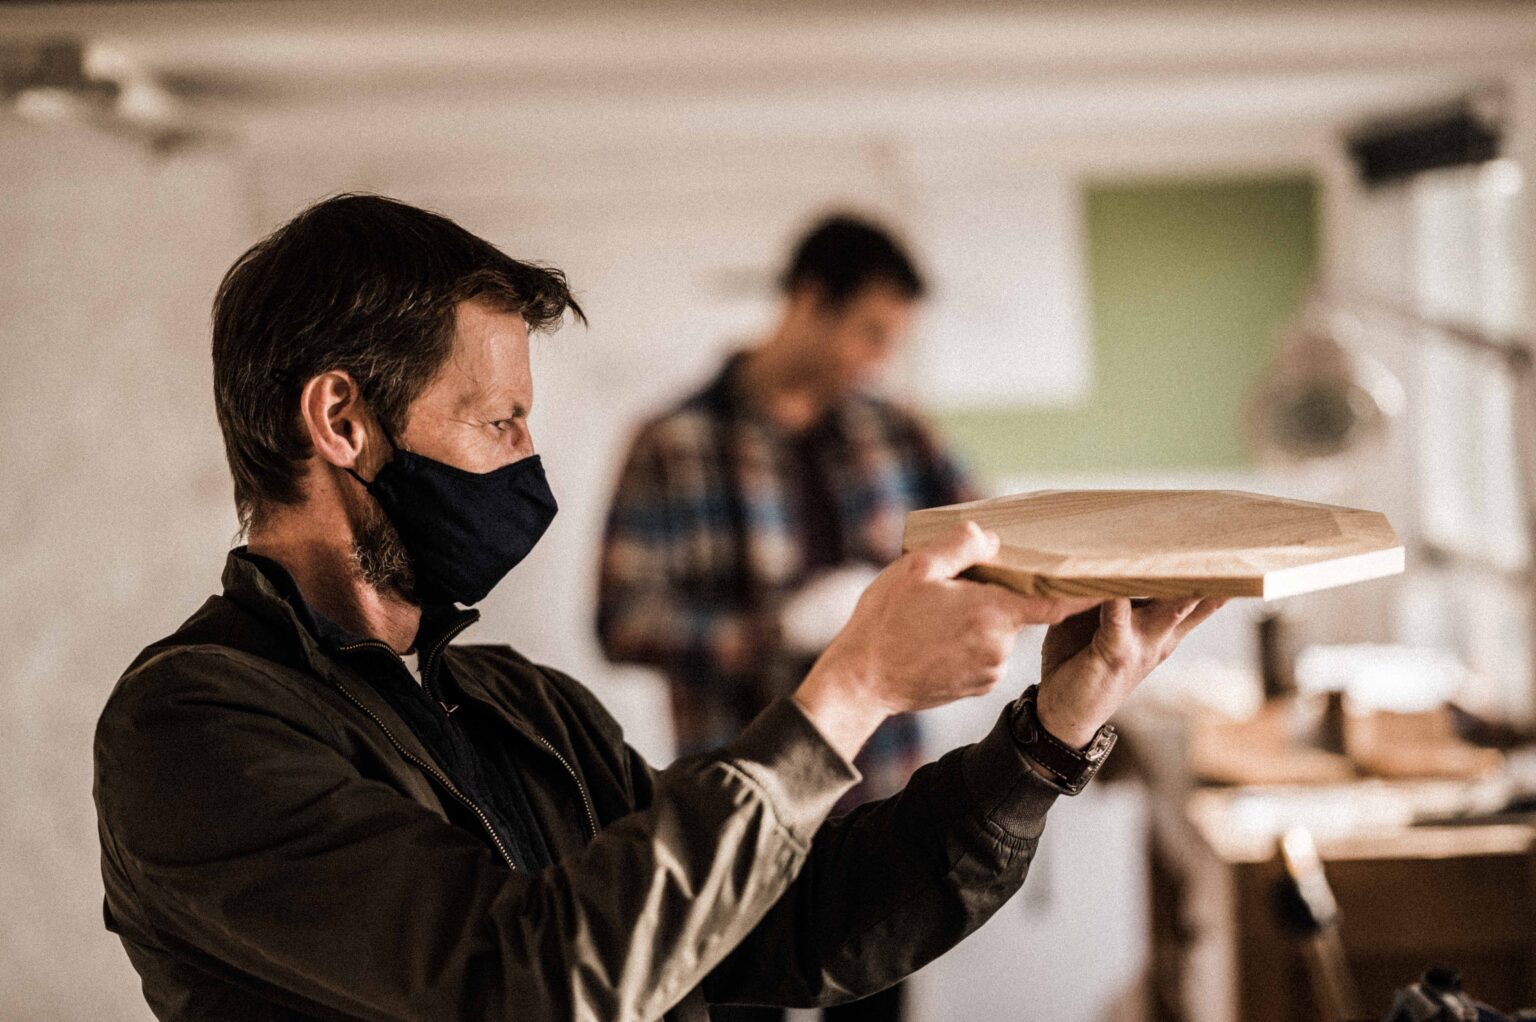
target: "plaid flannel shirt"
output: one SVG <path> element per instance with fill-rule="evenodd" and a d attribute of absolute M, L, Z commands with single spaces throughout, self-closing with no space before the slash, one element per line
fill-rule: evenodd
<path fill-rule="evenodd" d="M 791 436 L 745 402 L 738 385 L 743 355 L 732 357 L 712 384 L 638 430 L 625 461 L 607 522 L 601 560 L 597 623 L 598 636 L 609 659 L 658 667 L 670 682 L 675 727 L 681 755 L 717 747 L 729 740 L 773 698 L 795 688 L 810 663 L 781 649 L 777 616 L 786 599 L 807 580 L 806 547 Z M 845 562 L 865 561 L 881 566 L 899 556 L 905 516 L 909 510 L 971 499 L 972 494 L 956 465 L 913 415 L 883 400 L 861 394 L 835 406 L 817 430 L 825 439 L 814 455 L 833 492 Z M 866 780 L 848 801 L 892 793 L 920 761 L 920 737 L 913 717 L 892 718 L 871 740 L 857 762 Z"/>

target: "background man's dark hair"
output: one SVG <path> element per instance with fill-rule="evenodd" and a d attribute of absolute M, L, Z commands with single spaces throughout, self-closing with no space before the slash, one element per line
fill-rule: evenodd
<path fill-rule="evenodd" d="M 819 287 L 826 305 L 840 306 L 868 287 L 878 285 L 890 287 L 906 298 L 915 300 L 923 296 L 926 286 L 914 263 L 896 239 L 882 227 L 856 216 L 841 214 L 826 218 L 812 228 L 799 243 L 780 282 L 784 291 L 789 292 L 806 285 Z"/>
<path fill-rule="evenodd" d="M 379 196 L 348 193 L 311 206 L 243 254 L 225 275 L 214 302 L 212 346 L 216 409 L 234 482 L 235 502 L 243 528 L 274 506 L 299 502 L 303 461 L 312 453 L 297 410 L 303 384 L 320 373 L 341 369 L 352 377 L 373 414 L 396 436 L 404 427 L 407 408 L 437 373 L 452 350 L 456 305 L 475 298 L 523 316 L 530 331 L 558 326 L 566 310 L 585 321 L 560 271 L 517 261 L 443 216 Z"/>

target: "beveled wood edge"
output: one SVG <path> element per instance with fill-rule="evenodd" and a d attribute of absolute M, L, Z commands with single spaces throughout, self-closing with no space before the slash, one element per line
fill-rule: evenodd
<path fill-rule="evenodd" d="M 1317 564 L 1302 565 L 1268 572 L 1263 577 L 1263 597 L 1268 601 L 1400 574 L 1405 570 L 1405 547 L 1397 546 L 1391 548 L 1352 555 Z"/>

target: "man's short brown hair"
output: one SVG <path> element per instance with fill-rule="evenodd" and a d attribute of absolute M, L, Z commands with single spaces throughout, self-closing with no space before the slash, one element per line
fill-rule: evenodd
<path fill-rule="evenodd" d="M 439 371 L 452 350 L 456 307 L 464 300 L 481 299 L 524 317 L 530 331 L 556 327 L 567 310 L 585 321 L 560 270 L 517 261 L 443 216 L 379 196 L 348 193 L 316 203 L 246 251 L 225 275 L 214 302 L 212 347 L 216 409 L 233 478 L 237 510 L 243 528 L 275 506 L 298 503 L 304 463 L 312 452 L 299 417 L 298 399 L 305 382 L 321 373 L 340 369 L 353 377 L 373 414 L 395 433 L 403 429 L 407 408 Z"/>
<path fill-rule="evenodd" d="M 851 214 L 837 214 L 820 221 L 799 241 L 780 279 L 781 287 L 787 293 L 808 286 L 817 288 L 824 306 L 841 308 L 870 287 L 882 286 L 892 289 L 905 299 L 916 301 L 925 295 L 926 285 L 913 260 L 899 240 L 887 229 L 873 222 Z"/>

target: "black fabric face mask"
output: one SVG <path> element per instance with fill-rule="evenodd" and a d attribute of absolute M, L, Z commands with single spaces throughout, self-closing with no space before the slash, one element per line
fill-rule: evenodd
<path fill-rule="evenodd" d="M 485 473 L 474 473 L 401 449 L 386 432 L 396 452 L 370 482 L 348 469 L 376 501 L 398 533 L 411 560 L 418 595 L 424 602 L 474 604 L 484 597 L 533 549 L 559 510 L 538 454 Z"/>

